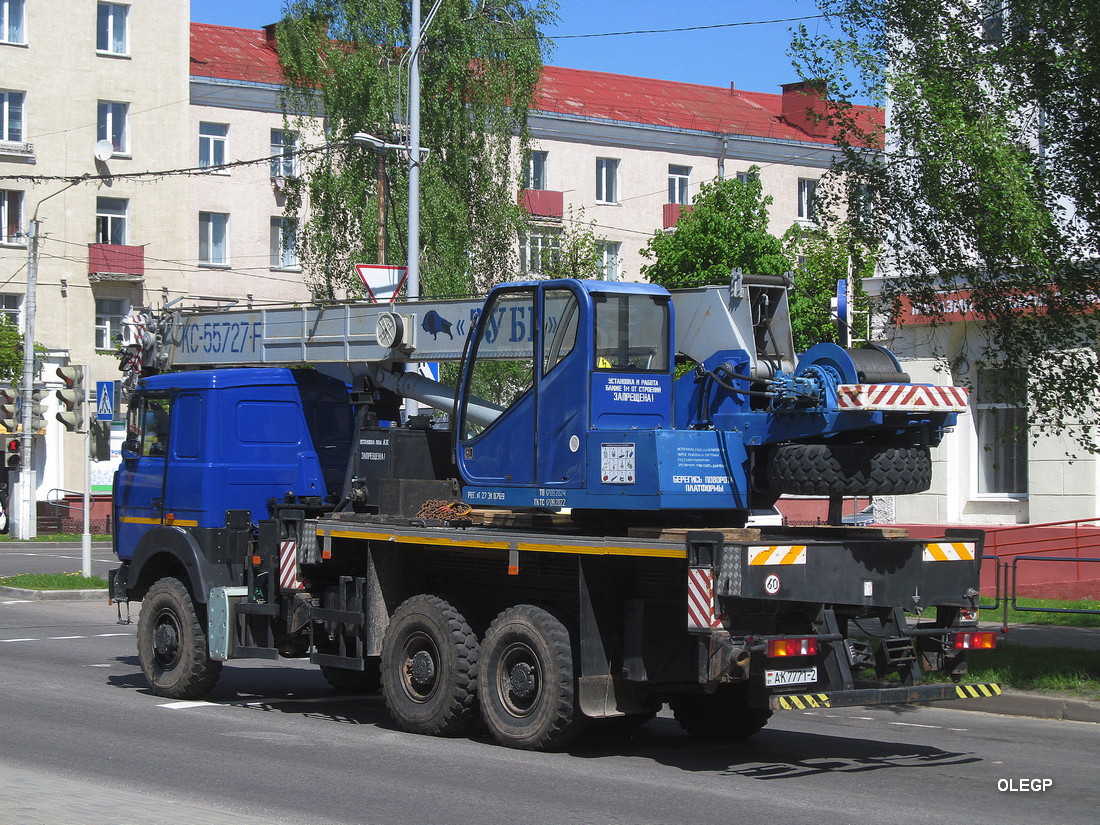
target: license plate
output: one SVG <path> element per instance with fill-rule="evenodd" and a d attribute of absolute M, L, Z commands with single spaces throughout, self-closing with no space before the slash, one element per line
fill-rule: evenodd
<path fill-rule="evenodd" d="M 766 670 L 765 675 L 765 682 L 767 687 L 815 683 L 818 679 L 818 671 L 816 667 L 788 670 Z"/>

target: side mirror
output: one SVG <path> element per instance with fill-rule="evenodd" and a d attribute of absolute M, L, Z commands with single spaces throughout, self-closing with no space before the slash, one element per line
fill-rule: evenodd
<path fill-rule="evenodd" d="M 121 451 L 123 459 L 135 459 L 139 457 L 140 443 L 137 439 L 130 438 L 124 441 L 121 448 Z"/>

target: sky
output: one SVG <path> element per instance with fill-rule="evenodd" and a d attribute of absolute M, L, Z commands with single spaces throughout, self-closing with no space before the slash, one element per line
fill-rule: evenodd
<path fill-rule="evenodd" d="M 556 45 L 547 62 L 552 65 L 724 87 L 733 85 L 742 90 L 778 93 L 780 84 L 799 80 L 787 53 L 791 29 L 799 22 L 764 22 L 819 15 L 815 0 L 772 0 L 768 2 L 739 0 L 559 0 L 559 23 L 546 31 Z M 191 21 L 255 29 L 277 21 L 282 16 L 283 0 L 191 0 Z M 611 33 L 695 28 L 695 30 L 589 37 L 577 35 L 607 35 Z M 813 32 L 823 22 L 816 18 L 802 21 Z M 425 16 L 433 0 L 421 0 Z"/>

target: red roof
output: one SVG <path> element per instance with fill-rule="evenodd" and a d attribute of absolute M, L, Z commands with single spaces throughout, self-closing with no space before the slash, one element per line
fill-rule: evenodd
<path fill-rule="evenodd" d="M 798 91 L 787 91 L 789 119 L 783 119 L 783 94 L 772 94 L 575 69 L 546 66 L 536 94 L 535 108 L 543 112 L 680 129 L 822 143 L 828 143 L 822 127 L 801 128 L 792 124 L 805 119 L 801 116 L 813 101 Z M 268 40 L 268 31 L 191 23 L 191 74 L 195 76 L 282 85 L 283 77 L 273 40 Z M 882 124 L 882 111 L 871 107 L 857 107 L 865 117 Z"/>
<path fill-rule="evenodd" d="M 197 23 L 191 23 L 191 76 L 280 85 L 284 84 L 283 74 L 273 42 L 269 42 L 266 31 Z"/>

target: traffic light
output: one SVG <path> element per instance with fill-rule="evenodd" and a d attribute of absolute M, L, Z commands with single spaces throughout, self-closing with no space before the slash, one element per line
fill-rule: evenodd
<path fill-rule="evenodd" d="M 9 433 L 17 432 L 19 423 L 19 390 L 12 387 L 0 387 L 0 428 Z"/>
<path fill-rule="evenodd" d="M 10 469 L 17 470 L 21 469 L 21 443 L 19 438 L 9 437 L 6 441 L 6 467 Z"/>
<path fill-rule="evenodd" d="M 65 366 L 57 368 L 56 373 L 63 381 L 66 388 L 56 391 L 55 395 L 65 409 L 56 414 L 56 418 L 70 431 L 82 431 L 85 423 L 85 413 L 86 391 L 84 385 L 84 368 L 79 366 Z"/>
<path fill-rule="evenodd" d="M 39 434 L 44 433 L 46 425 L 45 415 L 46 411 L 43 403 L 48 394 L 48 390 L 39 387 L 32 390 L 32 402 L 30 427 L 31 431 Z"/>

